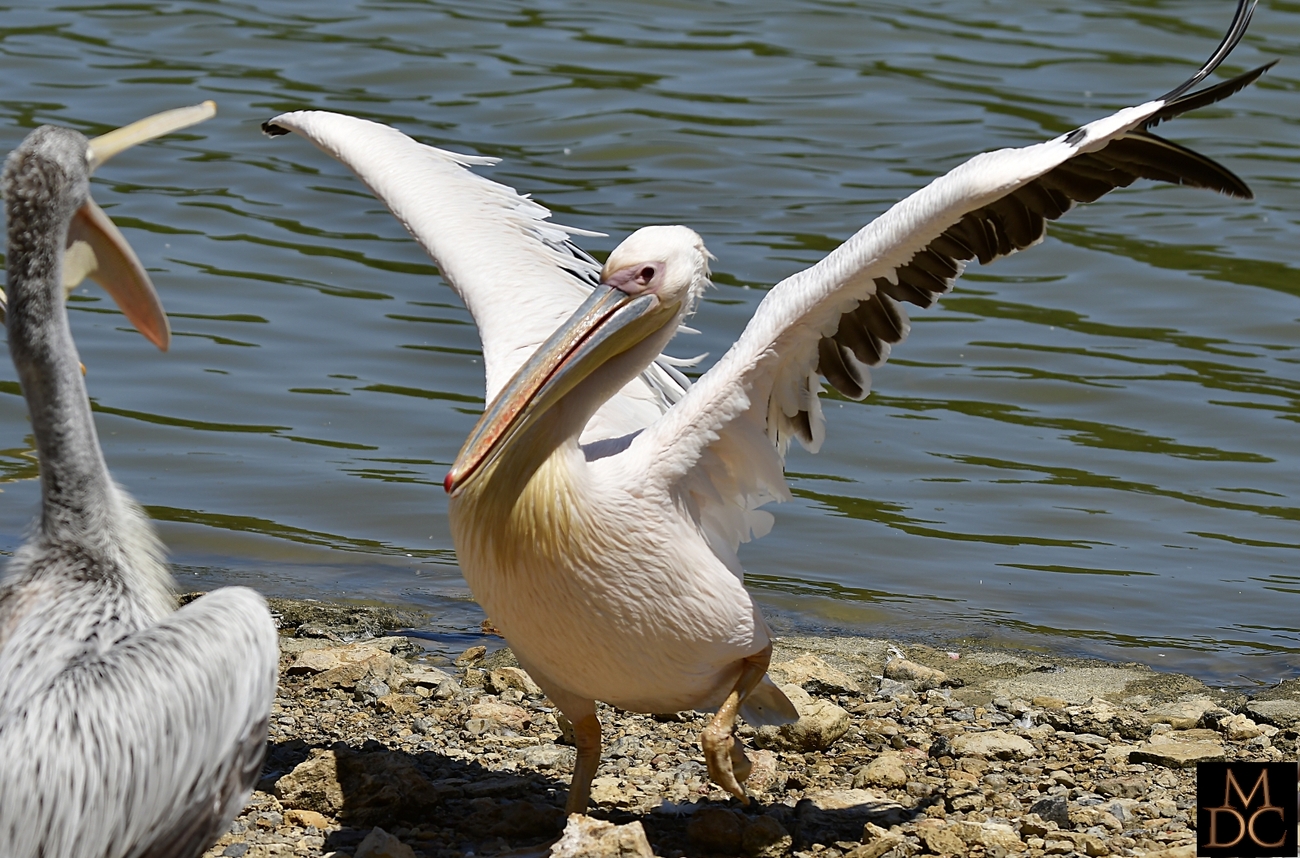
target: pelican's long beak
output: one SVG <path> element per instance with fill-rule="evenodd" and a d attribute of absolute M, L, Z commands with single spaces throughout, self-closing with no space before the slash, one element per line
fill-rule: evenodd
<path fill-rule="evenodd" d="M 70 222 L 63 269 L 63 286 L 70 292 L 87 276 L 95 280 L 113 299 L 133 326 L 161 350 L 166 351 L 170 341 L 169 323 L 157 294 L 142 264 L 124 237 L 103 210 L 88 198 Z"/>
<path fill-rule="evenodd" d="M 133 146 L 182 129 L 206 120 L 214 116 L 216 112 L 216 103 L 208 99 L 200 104 L 160 112 L 99 136 L 90 140 L 87 155 L 89 168 L 92 173 L 108 159 Z"/>
<path fill-rule="evenodd" d="M 629 295 L 619 289 L 601 285 L 527 361 L 487 408 L 464 444 L 444 482 L 444 489 L 454 496 L 504 450 L 508 444 L 578 384 L 609 359 L 629 349 L 665 323 L 667 317 L 676 311 L 653 294 Z"/>
<path fill-rule="evenodd" d="M 142 264 L 122 234 L 102 210 L 90 199 L 76 212 L 70 225 L 63 269 L 63 284 L 66 290 L 74 289 L 85 277 L 90 277 L 105 289 L 133 325 L 162 351 L 167 350 L 170 340 L 169 323 L 156 292 Z M 166 111 L 140 120 L 90 140 L 87 151 L 87 162 L 92 172 L 110 158 L 130 147 L 203 121 L 215 115 L 216 107 L 212 100 L 197 105 Z"/>

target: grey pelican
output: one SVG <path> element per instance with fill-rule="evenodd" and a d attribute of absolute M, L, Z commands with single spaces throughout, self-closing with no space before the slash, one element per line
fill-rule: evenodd
<path fill-rule="evenodd" d="M 263 126 L 272 135 L 297 132 L 351 169 L 426 249 L 472 313 L 482 339 L 488 405 L 445 478 L 452 532 L 461 569 L 476 597 L 530 674 L 575 727 L 577 756 L 567 810 L 584 811 L 601 749 L 596 700 L 634 711 L 717 710 L 700 738 L 711 778 L 743 801 L 749 764 L 732 730 L 738 713 L 757 725 L 794 718 L 791 704 L 766 675 L 772 649 L 768 627 L 743 584 L 737 545 L 766 532 L 772 519 L 760 506 L 791 497 L 783 475 L 784 455 L 793 437 L 815 452 L 824 437 L 821 378 L 854 400 L 869 392 L 869 367 L 882 363 L 910 329 L 902 301 L 926 307 L 950 288 L 969 260 L 988 262 L 1041 241 L 1047 221 L 1140 178 L 1185 184 L 1248 199 L 1252 193 L 1238 177 L 1211 160 L 1149 132 L 1153 125 L 1227 97 L 1253 82 L 1268 66 L 1193 92 L 1240 41 L 1254 8 L 1241 0 L 1227 35 L 1200 70 L 1172 92 L 1037 145 L 980 154 L 890 208 L 815 265 L 774 285 L 735 345 L 691 385 L 660 354 L 709 284 L 711 257 L 699 235 L 684 226 L 649 226 L 630 235 L 600 266 L 569 241 L 578 231 L 553 224 L 542 206 L 465 168 L 494 161 L 424 146 L 388 126 L 327 112 L 299 111 L 277 116 Z"/>
<path fill-rule="evenodd" d="M 90 197 L 89 176 L 104 161 L 131 145 L 209 118 L 216 108 L 209 102 L 153 116 L 89 141 L 75 130 L 46 126 L 33 130 L 5 162 L 2 185 L 8 221 L 6 322 L 9 346 L 28 407 L 40 465 L 41 509 L 32 533 L 10 561 L 0 582 L 0 854 L 10 858 L 117 858 L 121 856 L 198 856 L 216 839 L 247 800 L 263 761 L 278 658 L 276 628 L 263 597 L 246 588 L 218 589 L 177 611 L 163 549 L 143 511 L 111 478 L 101 453 L 65 305 L 66 290 L 89 274 L 105 287 L 132 323 L 161 350 L 169 345 L 169 325 L 143 267 L 119 231 Z"/>

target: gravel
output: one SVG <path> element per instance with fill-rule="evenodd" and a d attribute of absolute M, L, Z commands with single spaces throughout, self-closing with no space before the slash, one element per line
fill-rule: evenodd
<path fill-rule="evenodd" d="M 282 626 L 281 684 L 272 714 L 266 768 L 252 800 L 205 858 L 288 856 L 439 858 L 494 855 L 747 856 L 751 858 L 906 858 L 913 855 L 1070 856 L 1195 855 L 1195 761 L 1206 759 L 1273 761 L 1296 758 L 1298 688 L 1271 689 L 1251 699 L 1138 665 L 1116 665 L 1036 654 L 939 649 L 860 638 L 794 638 L 778 641 L 772 676 L 798 701 L 802 722 L 783 732 L 738 728 L 754 763 L 748 807 L 709 783 L 697 739 L 707 717 L 700 713 L 648 716 L 599 707 L 606 741 L 588 818 L 565 819 L 563 807 L 574 756 L 554 709 L 506 650 L 475 646 L 453 660 L 431 655 L 419 643 L 389 630 L 419 625 L 419 618 L 384 609 L 274 601 Z"/>

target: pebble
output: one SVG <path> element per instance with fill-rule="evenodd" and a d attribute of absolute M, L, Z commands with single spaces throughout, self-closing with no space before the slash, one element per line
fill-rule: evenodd
<path fill-rule="evenodd" d="M 883 674 L 885 678 L 897 681 L 906 681 L 912 683 L 917 690 L 925 690 L 942 686 L 950 682 L 948 675 L 942 670 L 917 663 L 902 657 L 896 657 L 885 663 Z"/>
<path fill-rule="evenodd" d="M 250 803 L 204 857 L 459 858 L 466 855 L 658 856 L 742 855 L 748 858 L 910 858 L 930 853 L 1008 858 L 1194 855 L 1194 763 L 1197 759 L 1292 760 L 1297 738 L 1289 685 L 1268 699 L 1250 700 L 1165 674 L 1130 672 L 1136 690 L 1125 690 L 1121 668 L 1078 662 L 1084 682 L 1071 685 L 1072 660 L 1060 658 L 1044 673 L 1042 657 L 968 653 L 954 661 L 943 651 L 912 647 L 905 658 L 890 658 L 882 641 L 802 638 L 777 654 L 772 671 L 801 714 L 794 730 L 739 728 L 753 765 L 745 806 L 709 782 L 697 741 L 706 715 L 642 716 L 599 706 L 606 745 L 594 787 L 594 817 L 562 813 L 575 751 L 564 739 L 565 721 L 506 650 L 472 647 L 457 661 L 426 659 L 402 638 L 373 637 L 354 643 L 358 627 L 381 635 L 364 608 L 335 609 L 338 618 L 300 623 L 313 637 L 283 638 L 282 680 L 272 717 L 268 760 Z M 885 670 L 887 659 L 943 672 L 943 680 L 910 668 Z"/>
<path fill-rule="evenodd" d="M 614 856 L 618 858 L 653 858 L 653 853 L 643 827 L 639 821 L 618 825 L 575 814 L 570 816 L 562 835 L 549 852 L 550 858 L 595 858 L 599 856 Z"/>
<path fill-rule="evenodd" d="M 357 847 L 355 858 L 415 858 L 415 854 L 411 847 L 379 827 L 374 827 Z"/>

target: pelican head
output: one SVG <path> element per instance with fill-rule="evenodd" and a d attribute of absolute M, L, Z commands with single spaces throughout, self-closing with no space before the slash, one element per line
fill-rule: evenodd
<path fill-rule="evenodd" d="M 677 224 L 642 227 L 629 236 L 611 252 L 601 272 L 601 283 L 633 295 L 655 293 L 664 301 L 684 305 L 688 314 L 709 282 L 710 271 L 707 261 L 713 257 L 705 248 L 702 238 L 692 229 Z"/>
<path fill-rule="evenodd" d="M 582 423 L 610 396 L 654 358 L 675 332 L 679 321 L 691 312 L 709 281 L 709 254 L 698 234 L 687 227 L 662 225 L 641 228 L 624 240 L 609 256 L 601 272 L 601 282 L 584 303 L 549 338 L 516 373 L 489 406 L 465 442 L 443 485 L 453 496 L 488 467 L 519 434 L 535 424 L 579 384 L 600 374 L 604 383 L 596 386 L 583 404 Z M 646 343 L 644 360 L 637 354 Z"/>
<path fill-rule="evenodd" d="M 65 294 L 89 276 L 105 288 L 132 324 L 162 351 L 168 348 L 170 337 L 168 321 L 149 277 L 125 238 L 90 196 L 89 176 L 108 159 L 130 147 L 209 118 L 215 113 L 215 103 L 209 102 L 156 114 L 90 140 L 72 129 L 45 125 L 31 132 L 5 162 L 3 185 L 10 210 L 11 244 L 35 246 L 40 237 L 67 223 L 67 244 L 59 268 Z M 4 294 L 0 293 L 0 310 L 7 310 Z"/>

